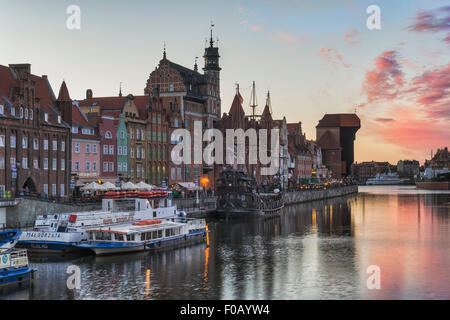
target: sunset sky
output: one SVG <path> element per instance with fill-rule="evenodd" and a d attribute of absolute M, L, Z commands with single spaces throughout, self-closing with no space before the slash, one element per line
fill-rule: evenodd
<path fill-rule="evenodd" d="M 193 68 L 195 56 L 202 57 L 211 22 L 215 23 L 214 36 L 219 38 L 222 71 L 221 78 L 222 113 L 229 111 L 235 90 L 235 83 L 239 82 L 247 113 L 252 80 L 256 81 L 259 105 L 262 110 L 267 90 L 271 91 L 274 118 L 285 116 L 289 122 L 302 121 L 307 137 L 315 140 L 315 126 L 325 113 L 357 112 L 362 121 L 362 129 L 357 133 L 355 161 L 388 161 L 395 163 L 401 159 L 417 159 L 422 163 L 434 151 L 450 144 L 450 7 L 448 1 L 428 0 L 352 0 L 212 1 L 125 1 L 111 0 L 81 1 L 50 1 L 1 0 L 0 27 L 2 38 L 0 64 L 31 63 L 33 74 L 47 74 L 56 92 L 64 78 L 73 99 L 83 99 L 87 88 L 92 88 L 95 97 L 117 95 L 121 81 L 123 94 L 141 95 L 149 75 L 161 59 L 165 42 L 168 60 Z M 368 30 L 366 7 L 374 4 L 381 8 L 381 30 Z M 81 30 L 68 30 L 66 8 L 74 4 L 81 8 Z"/>

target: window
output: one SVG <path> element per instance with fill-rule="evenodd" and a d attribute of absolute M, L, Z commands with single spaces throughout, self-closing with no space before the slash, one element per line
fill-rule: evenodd
<path fill-rule="evenodd" d="M 158 116 L 158 124 L 161 124 L 161 116 Z"/>
<path fill-rule="evenodd" d="M 123 172 L 127 172 L 127 163 L 125 163 L 127 162 L 123 163 Z"/>
<path fill-rule="evenodd" d="M 44 184 L 44 188 L 42 189 L 44 189 L 44 193 L 48 195 L 48 184 Z"/>
<path fill-rule="evenodd" d="M 181 168 L 177 168 L 177 179 L 179 180 L 183 179 L 181 177 Z"/>
<path fill-rule="evenodd" d="M 107 131 L 105 134 L 105 138 L 108 139 L 112 139 L 112 135 L 110 131 Z"/>
<path fill-rule="evenodd" d="M 0 104 L 0 114 L 4 114 L 4 105 L 2 104 Z"/>
<path fill-rule="evenodd" d="M 153 141 L 156 142 L 157 138 L 157 133 L 155 130 L 153 133 Z"/>
<path fill-rule="evenodd" d="M 136 138 L 137 140 L 141 140 L 141 137 L 140 133 L 141 133 L 139 129 L 136 128 Z"/>
<path fill-rule="evenodd" d="M 52 184 L 52 195 L 55 196 L 57 195 L 57 189 L 56 184 Z"/>
<path fill-rule="evenodd" d="M 176 170 L 175 172 L 176 168 L 171 168 L 171 179 L 174 180 L 176 179 Z"/>
<path fill-rule="evenodd" d="M 65 171 L 65 159 L 61 159 L 61 171 Z"/>
<path fill-rule="evenodd" d="M 30 120 L 33 120 L 33 109 L 30 109 Z"/>
<path fill-rule="evenodd" d="M 54 152 L 56 149 L 57 151 L 57 144 L 58 144 L 56 140 L 54 140 L 52 141 L 53 147 Z"/>
<path fill-rule="evenodd" d="M 44 121 L 47 122 L 48 122 L 48 113 L 44 113 Z"/>
<path fill-rule="evenodd" d="M 176 117 L 174 120 L 174 127 L 177 128 L 178 128 L 178 124 L 179 126 L 178 121 L 178 120 Z"/>
<path fill-rule="evenodd" d="M 43 161 L 43 168 L 44 170 L 48 170 L 48 158 L 44 158 Z"/>
<path fill-rule="evenodd" d="M 88 154 L 90 153 L 90 144 L 89 143 L 85 145 L 87 146 L 85 147 L 86 151 L 85 153 Z"/>
<path fill-rule="evenodd" d="M 108 172 L 108 162 L 103 162 L 103 172 Z"/>
<path fill-rule="evenodd" d="M 35 169 L 39 169 L 39 161 L 36 159 L 34 159 L 33 162 L 33 168 Z"/>
<path fill-rule="evenodd" d="M 25 110 L 25 119 L 29 119 L 28 118 L 29 113 L 27 107 Z"/>
<path fill-rule="evenodd" d="M 127 153 L 127 146 L 123 146 L 123 155 L 125 155 L 126 157 Z"/>
<path fill-rule="evenodd" d="M 24 169 L 28 169 L 28 158 L 22 158 L 22 168 Z"/>
<path fill-rule="evenodd" d="M 79 162 L 75 162 L 75 171 L 80 171 L 80 163 Z"/>
<path fill-rule="evenodd" d="M 12 168 L 16 168 L 16 158 L 12 157 L 10 159 L 10 167 Z"/>
<path fill-rule="evenodd" d="M 78 127 L 72 127 L 72 132 L 73 134 L 77 134 L 78 132 Z"/>
<path fill-rule="evenodd" d="M 115 163 L 111 162 L 109 164 L 109 170 L 110 172 L 114 172 L 114 164 Z"/>
<path fill-rule="evenodd" d="M 109 153 L 110 155 L 114 155 L 114 145 L 110 145 L 109 148 Z"/>
<path fill-rule="evenodd" d="M 22 140 L 22 148 L 28 148 L 28 139 L 27 137 L 23 137 Z"/>
<path fill-rule="evenodd" d="M 125 139 L 125 132 L 123 131 L 120 132 L 120 137 L 121 139 Z"/>
<path fill-rule="evenodd" d="M 5 135 L 0 135 L 0 147 L 5 147 Z"/>
<path fill-rule="evenodd" d="M 5 159 L 4 157 L 0 157 L 0 170 L 4 170 L 5 168 Z"/>
<path fill-rule="evenodd" d="M 52 160 L 52 170 L 55 171 L 57 170 L 57 160 L 58 159 L 54 158 Z"/>
<path fill-rule="evenodd" d="M 97 144 L 93 144 L 92 147 L 92 151 L 95 155 L 97 152 Z"/>
<path fill-rule="evenodd" d="M 75 143 L 75 153 L 80 153 L 80 144 L 79 143 Z"/>
<path fill-rule="evenodd" d="M 10 147 L 12 148 L 16 148 L 16 137 L 14 136 L 10 136 Z"/>
<path fill-rule="evenodd" d="M 122 172 L 122 162 L 118 162 L 118 171 L 121 172 Z"/>
<path fill-rule="evenodd" d="M 43 140 L 44 146 L 44 150 L 48 150 L 48 140 Z"/>
<path fill-rule="evenodd" d="M 130 157 L 133 158 L 134 158 L 134 150 L 132 147 L 130 150 Z"/>
<path fill-rule="evenodd" d="M 24 112 L 23 107 L 20 107 L 20 118 L 23 118 L 24 114 Z"/>
<path fill-rule="evenodd" d="M 97 171 L 97 163 L 95 160 L 92 164 L 92 171 Z"/>
<path fill-rule="evenodd" d="M 87 172 L 90 171 L 90 162 L 86 162 L 85 165 L 85 169 Z"/>
<path fill-rule="evenodd" d="M 171 82 L 171 84 L 169 84 L 169 92 L 173 92 L 174 90 L 174 86 Z"/>
<path fill-rule="evenodd" d="M 136 148 L 136 158 L 139 159 L 140 159 L 140 148 L 138 145 Z"/>
<path fill-rule="evenodd" d="M 65 151 L 65 141 L 62 141 L 61 144 L 61 151 Z"/>
<path fill-rule="evenodd" d="M 11 115 L 14 116 L 15 116 L 15 107 L 11 107 Z"/>
<path fill-rule="evenodd" d="M 60 184 L 60 196 L 64 196 L 65 188 L 64 184 Z"/>
<path fill-rule="evenodd" d="M 34 150 L 38 150 L 39 148 L 39 140 L 36 138 L 34 138 L 33 141 L 33 146 Z"/>
<path fill-rule="evenodd" d="M 122 155 L 122 147 L 120 146 L 118 146 L 118 155 Z"/>

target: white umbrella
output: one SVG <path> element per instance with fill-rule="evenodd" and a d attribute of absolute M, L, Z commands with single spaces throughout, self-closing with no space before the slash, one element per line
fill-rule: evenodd
<path fill-rule="evenodd" d="M 102 185 L 101 186 L 103 190 L 117 190 L 117 187 L 113 184 L 111 182 L 107 182 Z"/>
<path fill-rule="evenodd" d="M 151 190 L 152 188 L 152 186 L 142 181 L 140 182 L 135 186 L 139 189 L 142 190 Z"/>
<path fill-rule="evenodd" d="M 90 190 L 95 191 L 100 190 L 103 188 L 100 185 L 94 182 L 91 183 L 81 188 L 83 190 Z"/>
<path fill-rule="evenodd" d="M 125 183 L 121 186 L 122 191 L 123 190 L 136 190 L 138 189 L 137 186 L 130 182 L 127 182 Z"/>

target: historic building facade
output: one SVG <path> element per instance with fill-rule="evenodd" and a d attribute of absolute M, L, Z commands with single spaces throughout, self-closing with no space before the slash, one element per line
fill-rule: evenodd
<path fill-rule="evenodd" d="M 0 66 L 0 196 L 7 194 L 13 196 L 18 195 L 22 192 L 61 198 L 67 197 L 69 187 L 71 154 L 70 149 L 70 113 L 71 103 L 67 88 L 63 81 L 58 98 L 56 98 L 46 76 L 41 77 L 31 74 L 31 64 L 17 64 L 16 65 Z"/>

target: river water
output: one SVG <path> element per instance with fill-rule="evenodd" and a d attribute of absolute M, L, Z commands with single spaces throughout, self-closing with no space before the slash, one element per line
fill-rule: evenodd
<path fill-rule="evenodd" d="M 105 257 L 32 257 L 32 266 L 38 269 L 34 283 L 30 285 L 9 287 L 0 290 L 0 298 L 5 299 L 211 299 L 450 299 L 450 192 L 441 192 L 418 190 L 413 187 L 376 187 L 360 187 L 358 196 L 339 198 L 286 207 L 280 217 L 264 220 L 234 221 L 229 222 L 218 220 L 209 221 L 209 246 L 203 244 L 153 253 L 142 253 Z M 79 290 L 69 290 L 66 283 L 68 276 L 65 271 L 73 264 L 81 269 L 81 286 Z M 368 288 L 367 279 L 379 275 L 380 289 Z M 368 273 L 369 266 L 378 266 L 379 274 Z"/>

